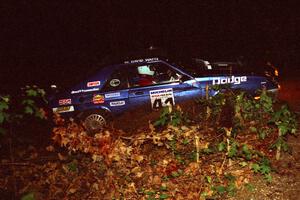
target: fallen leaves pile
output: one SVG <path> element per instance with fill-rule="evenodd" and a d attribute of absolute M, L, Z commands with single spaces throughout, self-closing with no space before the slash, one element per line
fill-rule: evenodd
<path fill-rule="evenodd" d="M 242 156 L 230 158 L 228 151 L 219 145 L 230 141 L 225 136 L 231 129 L 227 129 L 221 133 L 213 129 L 204 129 L 199 126 L 185 126 L 175 127 L 170 125 L 158 132 L 150 123 L 148 132 L 138 131 L 133 136 L 127 136 L 120 130 L 109 129 L 94 136 L 89 136 L 81 125 L 71 122 L 65 122 L 60 118 L 56 118 L 56 126 L 53 131 L 53 140 L 55 144 L 47 147 L 48 151 L 55 155 L 57 159 L 42 163 L 28 162 L 15 165 L 7 160 L 2 160 L 1 171 L 6 176 L 0 178 L 0 184 L 1 190 L 16 192 L 19 196 L 34 195 L 35 199 L 191 199 L 224 198 L 235 194 L 238 189 L 248 187 L 254 172 L 259 172 L 259 168 L 253 169 L 255 162 L 259 160 L 259 156 L 252 156 L 250 160 Z M 237 138 L 239 145 L 236 154 L 241 154 L 240 149 L 247 143 L 248 152 L 258 150 L 264 156 L 270 157 L 274 155 L 269 149 L 269 143 L 273 143 L 274 137 L 259 143 L 256 134 L 247 134 Z M 68 151 L 63 153 L 59 147 L 62 147 Z"/>

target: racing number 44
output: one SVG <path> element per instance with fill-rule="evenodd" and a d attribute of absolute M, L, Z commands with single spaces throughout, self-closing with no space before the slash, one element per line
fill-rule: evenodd
<path fill-rule="evenodd" d="M 162 102 L 162 99 L 155 99 L 152 106 L 154 110 L 155 109 L 158 109 L 164 106 L 172 105 L 173 107 L 174 103 L 173 98 L 169 97 L 171 98 L 164 99 L 164 102 Z"/>
<path fill-rule="evenodd" d="M 175 105 L 173 91 L 173 89 L 171 88 L 167 89 L 163 89 L 150 91 L 150 96 L 152 107 L 153 109 L 157 109 L 165 106 L 172 105 L 172 106 Z"/>

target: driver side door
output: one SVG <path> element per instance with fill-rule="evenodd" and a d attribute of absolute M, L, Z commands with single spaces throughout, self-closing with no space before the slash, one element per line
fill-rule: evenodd
<path fill-rule="evenodd" d="M 142 107 L 145 111 L 149 111 L 153 109 L 158 109 L 170 105 L 175 105 L 180 102 L 187 100 L 194 97 L 200 93 L 200 90 L 192 85 L 189 77 L 183 82 L 184 75 L 174 68 L 162 62 L 156 62 L 154 63 L 150 63 L 135 65 L 130 67 L 129 72 L 129 89 L 128 94 L 130 107 L 133 108 Z M 145 68 L 146 65 L 148 69 L 144 71 L 152 71 L 148 74 L 153 74 L 153 77 L 151 77 L 154 81 L 148 85 L 139 85 L 137 81 L 141 67 Z"/>

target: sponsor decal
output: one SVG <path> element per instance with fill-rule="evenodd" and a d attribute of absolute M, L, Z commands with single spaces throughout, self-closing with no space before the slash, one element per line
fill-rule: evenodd
<path fill-rule="evenodd" d="M 143 62 L 147 62 L 158 61 L 159 59 L 155 57 L 153 58 L 139 59 L 127 61 L 124 62 L 124 64 L 130 64 Z"/>
<path fill-rule="evenodd" d="M 170 88 L 166 89 L 154 90 L 150 91 L 150 96 L 151 104 L 153 109 L 157 109 L 166 106 L 173 105 L 175 104 L 173 90 L 172 88 Z"/>
<path fill-rule="evenodd" d="M 118 79 L 113 79 L 110 81 L 110 84 L 112 87 L 116 87 L 120 85 L 120 80 Z"/>
<path fill-rule="evenodd" d="M 87 82 L 87 87 L 95 87 L 100 85 L 100 81 L 94 81 L 90 82 Z"/>
<path fill-rule="evenodd" d="M 236 76 L 233 76 L 229 77 L 223 77 L 213 78 L 212 83 L 214 85 L 228 84 L 232 83 L 233 84 L 241 84 L 242 82 L 246 82 L 247 80 L 247 76 L 240 76 L 234 77 Z"/>
<path fill-rule="evenodd" d="M 86 92 L 99 91 L 99 88 L 92 88 L 90 89 L 82 89 L 74 91 L 71 91 L 71 94 L 86 93 Z"/>
<path fill-rule="evenodd" d="M 113 106 L 111 107 L 116 106 L 121 106 L 125 105 L 125 101 L 112 101 L 114 102 L 110 102 L 110 106 Z"/>
<path fill-rule="evenodd" d="M 74 106 L 65 106 L 61 107 L 57 107 L 52 109 L 54 113 L 61 113 L 70 112 L 74 111 Z"/>
<path fill-rule="evenodd" d="M 60 104 L 58 105 L 68 105 L 72 103 L 71 99 L 60 99 L 58 103 Z"/>
<path fill-rule="evenodd" d="M 114 92 L 116 93 L 111 93 L 105 94 L 105 98 L 111 98 L 116 97 L 120 97 L 120 92 Z"/>
<path fill-rule="evenodd" d="M 102 95 L 97 94 L 99 95 L 94 95 L 93 98 L 93 100 L 92 100 L 94 104 L 99 104 L 104 103 L 104 96 Z"/>

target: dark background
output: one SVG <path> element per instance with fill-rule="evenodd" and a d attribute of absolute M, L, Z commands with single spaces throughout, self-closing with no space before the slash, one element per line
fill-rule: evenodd
<path fill-rule="evenodd" d="M 15 2 L 9 0 L 1 2 L 0 11 L 1 15 L 0 40 L 0 61 L 1 75 L 0 79 L 1 89 L 27 84 L 37 84 L 43 87 L 52 83 L 63 84 L 82 75 L 91 69 L 96 67 L 110 56 L 117 57 L 131 52 L 140 51 L 151 46 L 158 47 L 176 56 L 197 56 L 201 58 L 231 59 L 240 56 L 260 60 L 270 60 L 285 73 L 290 71 L 293 76 L 298 71 L 299 61 L 298 55 L 299 49 L 300 18 L 297 3 L 281 1 L 248 1 L 180 1 L 168 0 L 146 2 L 142 1 L 110 1 L 106 0 L 96 1 L 50 1 L 38 0 L 34 1 L 24 0 Z"/>

